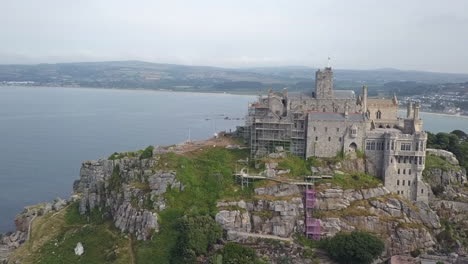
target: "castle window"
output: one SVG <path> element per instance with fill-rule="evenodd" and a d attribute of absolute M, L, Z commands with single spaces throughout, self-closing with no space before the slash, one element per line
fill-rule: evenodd
<path fill-rule="evenodd" d="M 371 150 L 375 150 L 376 148 L 376 143 L 377 142 L 373 141 L 371 143 Z"/>
<path fill-rule="evenodd" d="M 315 141 L 318 141 L 318 137 L 315 137 Z"/>
<path fill-rule="evenodd" d="M 313 127 L 313 131 L 315 132 L 316 131 L 316 127 Z"/>
<path fill-rule="evenodd" d="M 422 188 L 421 190 L 421 194 L 423 194 L 424 190 Z"/>
<path fill-rule="evenodd" d="M 422 165 L 422 157 L 419 157 L 419 165 Z"/>
<path fill-rule="evenodd" d="M 401 191 L 402 196 L 404 193 L 404 191 Z"/>
<path fill-rule="evenodd" d="M 400 174 L 400 169 L 398 169 L 397 173 Z"/>
<path fill-rule="evenodd" d="M 401 143 L 401 150 L 404 151 L 410 151 L 411 149 L 411 143 Z"/>
<path fill-rule="evenodd" d="M 381 119 L 381 116 L 382 114 L 380 110 L 378 112 L 377 110 L 376 117 L 377 119 Z"/>
<path fill-rule="evenodd" d="M 328 141 L 331 141 L 331 137 L 328 137 Z"/>
<path fill-rule="evenodd" d="M 411 181 L 409 179 L 408 181 L 408 186 L 412 185 L 411 184 Z"/>
<path fill-rule="evenodd" d="M 326 112 L 326 108 L 323 108 L 323 112 Z"/>
<path fill-rule="evenodd" d="M 411 169 L 409 169 L 408 172 L 409 175 L 411 175 Z"/>
<path fill-rule="evenodd" d="M 367 141 L 366 144 L 366 150 L 370 150 L 370 145 L 371 147 L 370 141 Z"/>
<path fill-rule="evenodd" d="M 397 180 L 397 186 L 399 186 L 400 182 L 401 181 Z"/>
<path fill-rule="evenodd" d="M 340 129 L 338 128 L 336 128 L 336 130 L 338 133 Z"/>
<path fill-rule="evenodd" d="M 401 156 L 398 156 L 398 163 L 401 163 Z"/>
<path fill-rule="evenodd" d="M 394 150 L 394 141 L 392 141 L 391 144 L 391 150 Z"/>
<path fill-rule="evenodd" d="M 405 186 L 405 180 L 403 180 L 402 183 L 403 186 Z"/>
<path fill-rule="evenodd" d="M 408 160 L 408 156 L 404 156 L 404 163 L 406 164 Z"/>
<path fill-rule="evenodd" d="M 403 174 L 406 174 L 406 169 L 403 169 Z"/>
<path fill-rule="evenodd" d="M 419 142 L 415 144 L 415 151 L 419 151 Z"/>
<path fill-rule="evenodd" d="M 325 132 L 328 132 L 328 128 L 326 126 L 325 128 Z"/>
<path fill-rule="evenodd" d="M 340 138 L 339 136 L 339 142 L 343 141 L 342 140 L 341 136 Z"/>
<path fill-rule="evenodd" d="M 389 150 L 390 150 L 390 143 L 391 142 L 387 141 L 387 145 L 386 149 Z"/>
<path fill-rule="evenodd" d="M 391 163 L 393 163 L 393 158 L 391 158 Z"/>

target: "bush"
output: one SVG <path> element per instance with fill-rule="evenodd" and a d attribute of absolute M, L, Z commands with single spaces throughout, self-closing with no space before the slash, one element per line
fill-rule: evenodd
<path fill-rule="evenodd" d="M 209 247 L 222 237 L 222 228 L 217 224 L 213 218 L 207 215 L 184 217 L 179 220 L 177 227 L 181 234 L 179 238 L 177 252 L 180 254 L 174 254 L 179 259 L 181 263 L 188 263 L 195 262 L 197 256 L 207 253 Z"/>
<path fill-rule="evenodd" d="M 384 250 L 384 244 L 381 239 L 369 233 L 358 231 L 354 231 L 350 233 L 339 233 L 330 239 L 322 241 L 322 247 L 327 250 L 328 254 L 334 259 L 340 263 L 353 264 L 368 264 L 373 262 Z"/>
<path fill-rule="evenodd" d="M 236 243 L 228 243 L 224 246 L 223 253 L 223 264 L 249 264 L 254 263 L 258 260 L 257 259 L 256 253 L 254 249 L 246 247 Z"/>
<path fill-rule="evenodd" d="M 151 158 L 153 156 L 153 152 L 154 148 L 153 146 L 149 146 L 144 150 L 143 151 L 140 156 L 140 159 L 144 159 Z"/>

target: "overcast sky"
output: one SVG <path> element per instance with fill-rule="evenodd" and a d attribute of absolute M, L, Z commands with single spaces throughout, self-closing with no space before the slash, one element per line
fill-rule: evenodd
<path fill-rule="evenodd" d="M 326 65 L 328 55 L 332 58 L 331 65 L 336 68 L 360 69 L 387 68 L 468 73 L 468 0 L 391 0 L 387 1 L 373 0 L 302 0 L 277 1 L 273 0 L 199 0 L 187 1 L 126 0 L 0 0 L 0 64 L 19 63 L 42 63 L 113 60 L 142 60 L 154 62 L 234 67 L 301 65 L 319 67 Z"/>

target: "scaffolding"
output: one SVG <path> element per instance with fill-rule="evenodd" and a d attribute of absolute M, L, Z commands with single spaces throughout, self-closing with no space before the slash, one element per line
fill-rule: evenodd
<path fill-rule="evenodd" d="M 310 238 L 314 240 L 320 240 L 320 231 L 321 233 L 320 223 L 319 219 L 314 218 L 313 215 L 313 210 L 315 209 L 316 201 L 316 193 L 314 189 L 308 188 L 306 185 L 305 192 L 305 234 L 307 238 Z"/>
<path fill-rule="evenodd" d="M 271 153 L 277 152 L 279 146 L 284 151 L 301 157 L 305 157 L 306 149 L 306 114 L 302 113 L 293 113 L 287 116 L 268 116 L 268 107 L 260 103 L 252 104 L 249 108 L 246 125 L 250 134 L 249 140 L 251 149 L 251 158 L 256 159 L 264 157 Z"/>

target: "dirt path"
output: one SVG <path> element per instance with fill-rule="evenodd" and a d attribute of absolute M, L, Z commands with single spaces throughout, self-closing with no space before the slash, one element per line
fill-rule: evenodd
<path fill-rule="evenodd" d="M 293 242 L 293 240 L 292 238 L 288 238 L 271 235 L 259 234 L 244 232 L 236 232 L 237 235 L 242 236 L 252 237 L 259 238 L 269 239 L 285 241 Z"/>
<path fill-rule="evenodd" d="M 129 237 L 129 250 L 130 260 L 130 264 L 135 264 L 136 262 L 136 261 L 134 253 L 133 238 L 131 234 Z"/>

